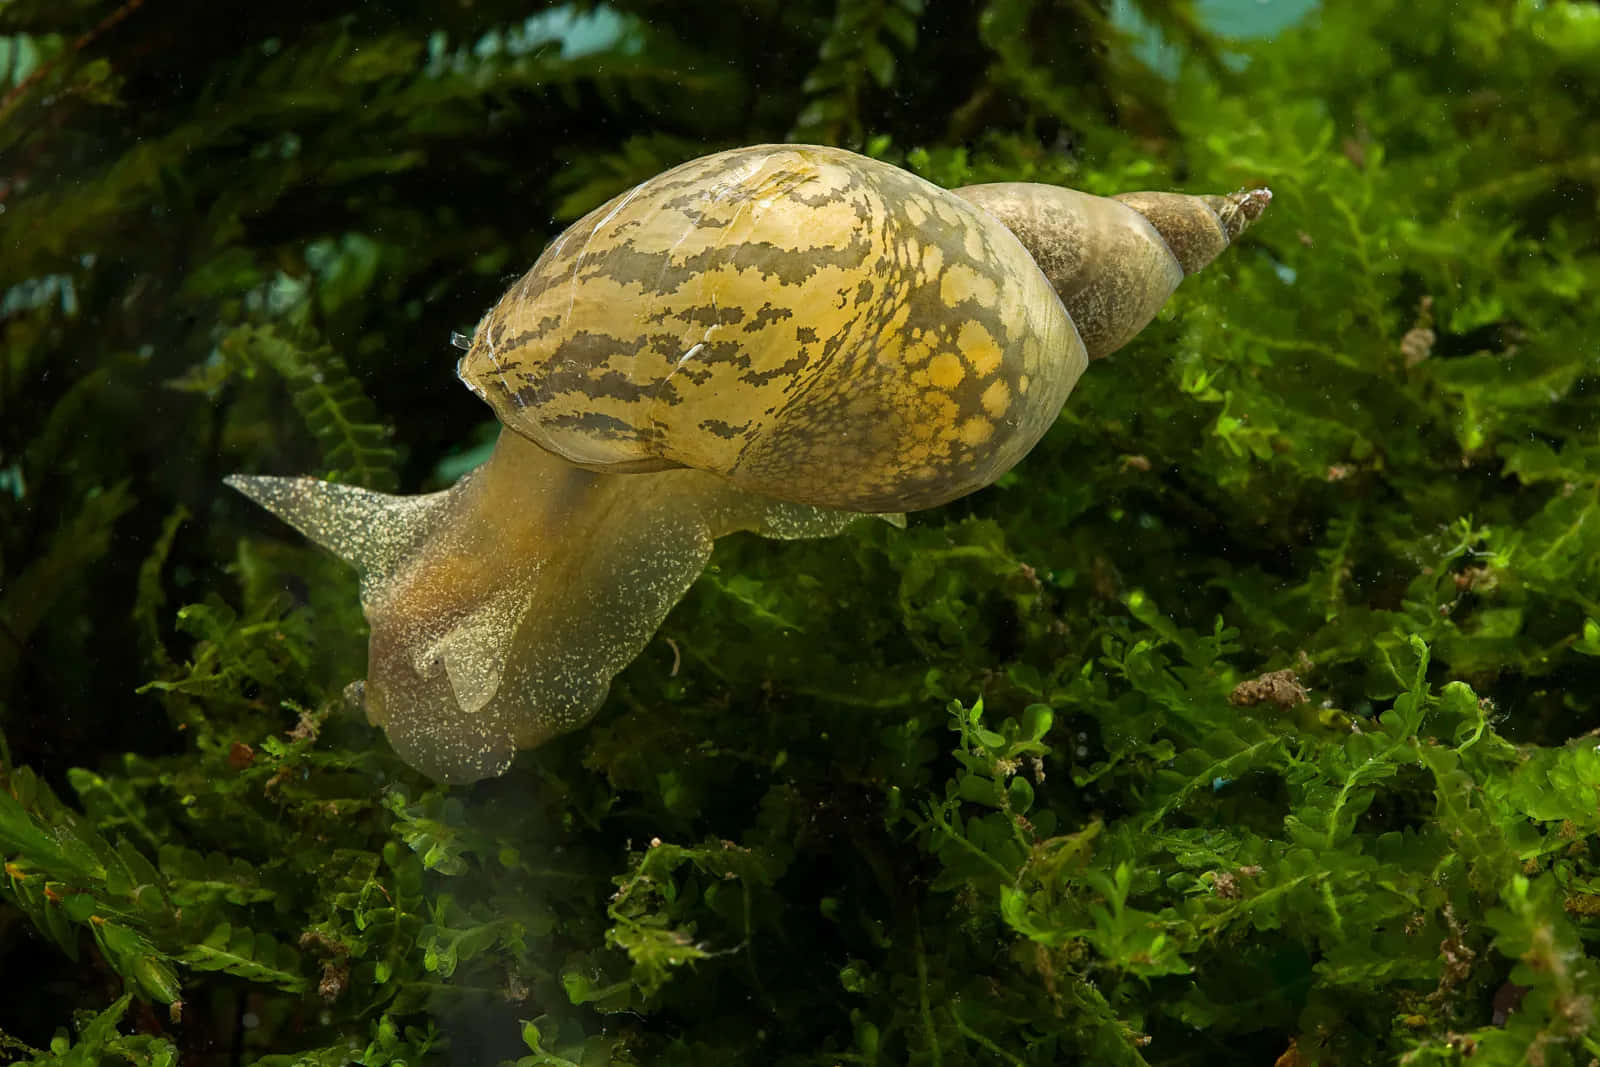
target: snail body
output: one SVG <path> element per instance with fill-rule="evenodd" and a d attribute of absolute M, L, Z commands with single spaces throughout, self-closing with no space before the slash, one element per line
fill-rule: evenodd
<path fill-rule="evenodd" d="M 582 724 L 704 567 L 715 538 L 739 529 L 779 538 L 830 536 L 861 515 L 930 508 L 988 485 L 1022 458 L 1050 426 L 1087 363 L 1114 350 L 1146 324 L 1183 278 L 1219 253 L 1267 204 L 1265 189 L 1221 198 L 1152 193 L 1111 200 L 1052 186 L 1011 183 L 945 191 L 892 166 L 834 148 L 770 144 L 704 156 L 650 179 L 571 225 L 480 322 L 457 374 L 493 408 L 504 427 L 491 459 L 444 492 L 401 498 L 305 478 L 234 476 L 228 482 L 361 570 L 363 606 L 371 626 L 366 708 L 405 760 L 438 779 L 461 782 L 503 773 L 515 752 Z"/>

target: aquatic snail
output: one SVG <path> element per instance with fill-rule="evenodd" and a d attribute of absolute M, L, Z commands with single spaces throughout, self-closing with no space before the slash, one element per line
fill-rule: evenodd
<path fill-rule="evenodd" d="M 1120 347 L 1150 320 L 1186 274 L 1202 268 L 1259 216 L 1271 197 L 1263 188 L 1220 197 L 1138 192 L 1108 199 L 1054 186 L 1014 183 L 943 190 L 893 166 L 827 146 L 767 145 L 722 152 L 677 166 L 603 205 L 564 231 L 480 322 L 457 371 L 504 424 L 490 460 L 446 491 L 398 497 L 308 478 L 233 476 L 228 483 L 361 570 L 361 598 L 371 629 L 365 708 L 405 760 L 437 779 L 461 783 L 503 773 L 516 752 L 583 724 L 599 707 L 615 674 L 637 655 L 704 567 L 716 538 L 739 529 L 781 539 L 834 535 L 857 516 L 930 508 L 986 486 L 1019 461 L 1048 429 L 1087 363 Z"/>

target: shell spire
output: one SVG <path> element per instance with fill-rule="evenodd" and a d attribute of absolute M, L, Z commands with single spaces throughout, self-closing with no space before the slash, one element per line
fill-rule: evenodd
<path fill-rule="evenodd" d="M 1156 230 L 1183 268 L 1185 275 L 1193 274 L 1211 262 L 1262 215 L 1272 198 L 1271 189 L 1260 187 L 1223 195 L 1194 196 L 1167 192 L 1134 192 L 1111 197 L 1143 215 Z"/>
<path fill-rule="evenodd" d="M 1251 225 L 1260 218 L 1273 198 L 1271 188 L 1263 187 L 1241 190 L 1221 199 L 1221 203 L 1212 205 L 1222 221 L 1230 241 L 1235 240 Z M 1205 197 L 1209 202 L 1220 198 Z"/>
<path fill-rule="evenodd" d="M 1245 190 L 1229 195 L 1198 196 L 1165 192 L 1134 192 L 1106 198 L 1066 188 L 1033 183 L 996 183 L 962 187 L 951 192 L 987 211 L 1012 232 L 1057 293 L 1082 338 L 1090 360 L 1113 353 L 1140 331 L 1153 317 L 1184 278 L 1209 264 L 1263 213 L 1272 196 L 1266 188 Z"/>

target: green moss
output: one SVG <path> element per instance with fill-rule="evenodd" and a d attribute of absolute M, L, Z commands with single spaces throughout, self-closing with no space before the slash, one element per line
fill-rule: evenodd
<path fill-rule="evenodd" d="M 736 21 L 703 4 L 618 3 L 566 49 L 517 4 L 299 6 L 182 15 L 157 4 L 13 2 L 0 13 L 0 706 L 1 1057 L 41 1063 L 692 1064 L 1591 1064 L 1600 1054 L 1600 314 L 1600 8 L 1585 2 L 1338 4 L 1268 42 L 1219 42 L 1180 4 L 1135 4 L 1184 61 L 1169 82 L 1096 2 L 930 5 L 897 0 L 754 6 Z M 828 542 L 731 538 L 590 727 L 522 756 L 505 779 L 444 791 L 404 768 L 341 696 L 365 662 L 354 576 L 223 492 L 223 473 L 316 471 L 365 484 L 431 488 L 481 440 L 487 412 L 452 381 L 450 345 L 565 219 L 683 157 L 793 132 L 849 143 L 947 184 L 1020 177 L 1093 189 L 1273 187 L 1272 211 L 1129 348 L 1089 372 L 1046 441 L 998 486 L 895 528 L 867 522 Z"/>

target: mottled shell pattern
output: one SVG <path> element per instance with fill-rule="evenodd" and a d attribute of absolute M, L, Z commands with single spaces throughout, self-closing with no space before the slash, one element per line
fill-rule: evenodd
<path fill-rule="evenodd" d="M 681 466 L 717 473 L 742 489 L 818 506 L 861 512 L 890 512 L 931 507 L 981 488 L 1016 463 L 1048 429 L 1087 362 L 1084 346 L 1059 297 L 1016 236 L 994 216 L 953 194 L 887 164 L 824 146 L 763 145 L 706 156 L 665 172 L 595 210 L 566 231 L 483 319 L 457 372 L 509 428 L 581 467 L 602 472 L 652 471 Z"/>

